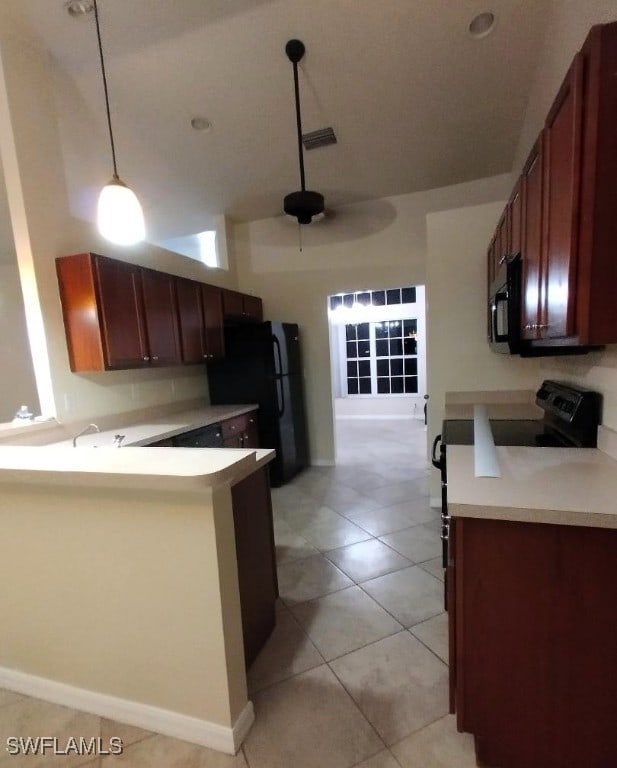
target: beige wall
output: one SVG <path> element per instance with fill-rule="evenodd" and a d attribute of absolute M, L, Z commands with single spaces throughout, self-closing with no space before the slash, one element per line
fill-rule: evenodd
<path fill-rule="evenodd" d="M 617 5 L 614 0 L 556 0 L 553 4 L 547 35 L 543 45 L 542 54 L 532 86 L 530 98 L 517 153 L 514 171 L 518 173 L 535 139 L 542 127 L 546 115 L 557 92 L 573 56 L 581 46 L 591 26 L 617 20 Z M 602 353 L 594 353 L 578 358 L 546 358 L 542 364 L 541 376 L 569 381 L 598 390 L 604 394 L 603 424 L 617 430 L 617 346 L 613 345 Z"/>
<path fill-rule="evenodd" d="M 140 491 L 22 485 L 3 483 L 0 504 L 0 526 L 3 532 L 2 568 L 11 578 L 0 578 L 0 614 L 5 617 L 0 636 L 0 667 L 231 727 L 247 702 L 230 489 L 218 489 L 215 510 L 211 490 L 206 488 L 199 495 Z"/>
<path fill-rule="evenodd" d="M 23 302 L 18 270 L 16 263 L 0 263 L 0 328 L 2 332 L 0 338 L 0 395 L 0 422 L 10 421 L 20 404 L 27 404 L 33 412 L 39 413 L 38 395 L 35 381 L 26 328 Z"/>
<path fill-rule="evenodd" d="M 536 389 L 540 381 L 539 362 L 535 360 L 494 353 L 486 342 L 486 248 L 506 201 L 493 203 L 430 214 L 427 218 L 428 255 L 427 262 L 427 325 L 429 412 L 429 441 L 439 432 L 444 414 L 445 391 Z M 433 478 L 432 496 L 437 494 L 437 476 Z"/>
<path fill-rule="evenodd" d="M 62 79 L 46 53 L 30 40 L 4 35 L 0 40 L 1 67 L 0 72 L 0 144 L 33 356 L 42 409 L 48 414 L 56 412 L 60 420 L 73 421 L 165 403 L 207 396 L 207 377 L 203 366 L 86 374 L 70 373 L 54 261 L 56 256 L 85 251 L 93 251 L 176 274 L 217 284 L 236 286 L 236 277 L 233 264 L 229 272 L 209 269 L 195 261 L 147 244 L 130 248 L 113 247 L 98 237 L 93 225 L 74 218 L 71 214 L 64 179 L 63 160 L 58 129 L 56 105 L 53 99 L 54 80 Z M 99 183 L 106 183 L 109 172 L 107 168 Z"/>
<path fill-rule="evenodd" d="M 335 216 L 303 229 L 303 251 L 298 248 L 298 226 L 286 218 L 278 217 L 235 226 L 233 237 L 233 250 L 236 259 L 240 289 L 263 296 L 265 314 L 268 319 L 299 323 L 301 336 L 311 460 L 318 463 L 332 463 L 334 459 L 332 396 L 327 311 L 327 296 L 333 293 L 425 283 L 427 270 L 426 217 L 428 212 L 504 198 L 509 184 L 509 176 L 499 176 L 445 188 L 351 205 L 337 211 Z M 482 280 L 477 289 L 477 295 L 481 296 L 484 284 Z"/>

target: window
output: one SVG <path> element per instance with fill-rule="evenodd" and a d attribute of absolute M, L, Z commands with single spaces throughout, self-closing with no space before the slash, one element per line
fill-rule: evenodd
<path fill-rule="evenodd" d="M 382 306 L 400 304 L 416 303 L 416 287 L 406 287 L 386 290 L 364 291 L 353 293 L 334 295 L 330 297 L 330 310 L 335 310 L 340 307 L 351 308 L 355 305 L 368 306 Z"/>
<path fill-rule="evenodd" d="M 346 335 L 347 359 L 347 385 L 348 395 L 372 394 L 372 375 L 370 355 L 370 323 L 361 323 L 359 324 L 349 324 L 345 325 Z"/>
<path fill-rule="evenodd" d="M 383 394 L 418 394 L 417 323 L 417 319 L 402 319 L 390 321 L 352 324 L 345 325 L 347 362 L 347 395 Z"/>

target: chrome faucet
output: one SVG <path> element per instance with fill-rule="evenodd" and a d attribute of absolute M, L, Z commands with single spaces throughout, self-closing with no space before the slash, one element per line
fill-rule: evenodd
<path fill-rule="evenodd" d="M 125 438 L 125 435 L 120 434 L 116 434 L 114 437 L 113 444 L 114 447 L 121 447 L 122 443 Z"/>
<path fill-rule="evenodd" d="M 85 428 L 72 438 L 73 447 L 76 447 L 76 442 L 78 438 L 86 434 L 94 432 L 99 433 L 100 431 L 99 427 L 96 424 L 92 423 L 85 427 Z"/>

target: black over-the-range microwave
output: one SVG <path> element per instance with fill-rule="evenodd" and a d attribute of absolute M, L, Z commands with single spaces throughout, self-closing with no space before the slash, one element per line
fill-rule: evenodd
<path fill-rule="evenodd" d="M 491 348 L 497 352 L 509 354 L 520 354 L 523 343 L 521 335 L 522 269 L 522 257 L 518 254 L 505 262 L 492 283 L 489 290 L 488 313 L 488 337 Z"/>
<path fill-rule="evenodd" d="M 598 347 L 568 346 L 563 345 L 549 346 L 534 345 L 533 341 L 522 338 L 523 271 L 521 254 L 519 253 L 504 260 L 498 273 L 489 289 L 487 326 L 488 340 L 493 351 L 506 354 L 517 354 L 523 357 L 558 356 L 567 355 L 582 355 Z"/>

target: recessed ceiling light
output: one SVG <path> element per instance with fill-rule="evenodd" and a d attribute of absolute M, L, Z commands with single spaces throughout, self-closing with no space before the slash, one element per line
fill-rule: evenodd
<path fill-rule="evenodd" d="M 212 126 L 211 122 L 207 118 L 201 117 L 195 117 L 191 119 L 191 126 L 194 130 L 202 132 L 207 132 L 211 130 Z"/>
<path fill-rule="evenodd" d="M 495 24 L 495 15 L 491 12 L 483 12 L 474 17 L 470 23 L 468 29 L 470 35 L 476 39 L 485 37 L 493 31 Z"/>
<path fill-rule="evenodd" d="M 94 7 L 92 0 L 69 0 L 64 4 L 68 14 L 74 17 L 84 16 L 92 12 Z"/>

